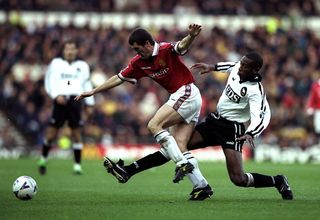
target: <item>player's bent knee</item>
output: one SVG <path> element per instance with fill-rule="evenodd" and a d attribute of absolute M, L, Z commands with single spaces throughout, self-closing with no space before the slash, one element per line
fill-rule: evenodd
<path fill-rule="evenodd" d="M 158 125 L 154 122 L 155 121 L 151 119 L 148 123 L 147 127 L 149 131 L 153 134 L 154 134 L 158 131 L 161 130 L 161 126 L 160 128 L 159 125 Z"/>
<path fill-rule="evenodd" d="M 231 181 L 234 185 L 242 187 L 246 186 L 246 182 L 247 182 L 245 177 L 242 175 L 234 174 L 230 174 L 229 176 Z"/>

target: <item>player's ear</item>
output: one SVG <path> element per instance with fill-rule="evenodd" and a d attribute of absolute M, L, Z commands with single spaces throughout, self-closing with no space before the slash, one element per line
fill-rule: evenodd
<path fill-rule="evenodd" d="M 147 46 L 150 46 L 151 45 L 149 41 L 147 40 L 144 44 L 145 48 Z"/>
<path fill-rule="evenodd" d="M 255 67 L 257 68 L 253 68 L 252 72 L 255 74 L 258 74 L 260 69 L 261 68 Z"/>

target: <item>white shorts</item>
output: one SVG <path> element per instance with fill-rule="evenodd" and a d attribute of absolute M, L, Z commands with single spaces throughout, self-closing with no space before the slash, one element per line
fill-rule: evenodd
<path fill-rule="evenodd" d="M 198 88 L 193 84 L 189 84 L 183 86 L 178 89 L 175 93 L 171 94 L 166 104 L 170 106 L 180 114 L 184 120 L 188 123 L 193 122 L 197 122 L 199 118 L 201 108 L 202 100 L 201 95 Z"/>
<path fill-rule="evenodd" d="M 318 109 L 314 111 L 314 129 L 317 134 L 320 134 L 320 109 L 319 111 Z"/>

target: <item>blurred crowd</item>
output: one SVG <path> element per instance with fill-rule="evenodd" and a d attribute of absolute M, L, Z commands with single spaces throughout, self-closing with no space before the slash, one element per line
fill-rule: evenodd
<path fill-rule="evenodd" d="M 32 28 L 7 23 L 0 25 L 0 101 L 1 109 L 23 134 L 32 145 L 41 145 L 44 129 L 47 124 L 51 111 L 51 101 L 44 91 L 43 78 L 47 65 L 52 58 L 59 55 L 62 42 L 68 38 L 76 38 L 80 43 L 79 56 L 89 63 L 92 71 L 92 78 L 95 83 L 102 83 L 104 79 L 118 73 L 136 53 L 128 47 L 127 39 L 131 30 L 124 28 L 116 30 L 111 27 L 105 27 L 94 30 L 83 28 L 52 26 L 33 27 Z M 221 61 L 238 61 L 248 50 L 255 50 L 261 53 L 264 59 L 264 66 L 261 72 L 263 76 L 263 82 L 272 111 L 272 119 L 270 125 L 258 141 L 271 144 L 278 144 L 283 147 L 294 146 L 305 148 L 317 142 L 313 130 L 312 121 L 305 113 L 305 106 L 311 83 L 319 77 L 320 38 L 311 31 L 305 30 L 299 30 L 283 31 L 280 26 L 275 32 L 268 32 L 267 27 L 257 27 L 252 31 L 240 30 L 233 32 L 217 28 L 209 29 L 203 26 L 203 32 L 195 42 L 189 52 L 183 58 L 188 66 L 198 62 L 214 63 Z M 84 127 L 85 141 L 93 143 L 154 143 L 154 139 L 150 135 L 146 127 L 148 121 L 156 109 L 167 100 L 168 94 L 156 84 L 149 79 L 142 79 L 136 86 L 126 83 L 108 92 L 95 96 L 96 104 L 94 114 L 90 116 L 85 115 L 86 122 Z M 210 112 L 216 110 L 216 104 L 224 86 L 226 75 L 219 73 L 214 73 L 203 76 L 194 73 L 197 85 L 200 89 L 203 99 L 201 120 Z M 169 29 L 154 29 L 150 31 L 158 42 L 166 41 L 171 42 L 181 39 L 186 33 L 173 28 Z"/>
<path fill-rule="evenodd" d="M 241 15 L 288 15 L 299 14 L 303 16 L 310 16 L 319 15 L 320 11 L 320 4 L 318 0 L 246 0 L 242 1 L 234 0 L 161 0 L 92 0 L 89 1 L 85 0 L 25 0 L 21 1 L 17 0 L 0 0 L 0 8 L 7 11 L 12 10 L 53 11 L 71 11 L 75 12 L 80 11 L 112 12 L 165 13 L 187 13 L 214 14 Z"/>

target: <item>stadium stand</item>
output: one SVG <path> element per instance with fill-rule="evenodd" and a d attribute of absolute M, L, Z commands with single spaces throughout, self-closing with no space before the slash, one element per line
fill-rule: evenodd
<path fill-rule="evenodd" d="M 93 30 L 87 26 L 79 28 L 74 26 L 46 25 L 41 26 L 20 24 L 9 20 L 0 25 L 0 100 L 1 110 L 25 138 L 31 147 L 41 144 L 42 133 L 50 115 L 50 102 L 44 91 L 43 84 L 43 75 L 50 59 L 58 54 L 63 40 L 70 37 L 77 37 L 81 43 L 80 56 L 90 64 L 94 78 L 109 77 L 121 70 L 134 53 L 127 45 L 127 37 L 132 29 L 124 27 L 118 30 L 111 27 L 99 27 Z M 240 29 L 232 31 L 215 27 L 205 30 L 192 49 L 184 58 L 190 67 L 195 62 L 235 61 L 248 50 L 257 50 L 263 54 L 265 62 L 262 72 L 264 76 L 263 82 L 267 91 L 272 110 L 272 122 L 258 141 L 262 143 L 277 143 L 283 147 L 298 147 L 305 148 L 317 142 L 312 126 L 312 121 L 305 115 L 304 108 L 309 90 L 319 71 L 319 48 L 320 40 L 316 33 L 307 29 L 299 30 L 284 30 L 279 24 L 274 31 L 265 26 L 258 26 L 251 30 Z M 143 143 L 154 143 L 145 126 L 152 112 L 152 107 L 164 102 L 168 96 L 164 91 L 158 92 L 158 86 L 149 80 L 143 80 L 136 86 L 124 84 L 119 88 L 96 97 L 98 102 L 94 116 L 85 127 L 86 142 Z M 59 11 L 63 9 L 70 11 L 68 7 L 72 3 L 73 10 L 102 12 L 115 11 L 123 12 L 130 11 L 143 11 L 167 13 L 194 8 L 192 13 L 213 14 L 271 14 L 275 12 L 282 16 L 293 12 L 283 8 L 289 2 L 291 11 L 300 6 L 299 13 L 304 16 L 319 15 L 319 8 L 316 1 L 307 0 L 303 1 L 247 1 L 240 6 L 234 1 L 228 1 L 228 5 L 222 1 L 191 1 L 170 1 L 170 8 L 164 6 L 166 0 L 146 1 L 142 0 L 130 1 L 85 1 L 57 0 L 54 5 L 47 1 L 0 1 L 0 8 L 9 11 L 14 9 L 43 11 L 54 10 Z M 209 112 L 214 110 L 223 84 L 224 76 L 214 75 L 203 77 L 195 76 L 203 97 L 203 107 L 202 118 Z M 183 33 L 174 27 L 153 30 L 157 41 L 178 39 Z M 8 132 L 1 132 L 1 139 L 5 141 Z"/>

